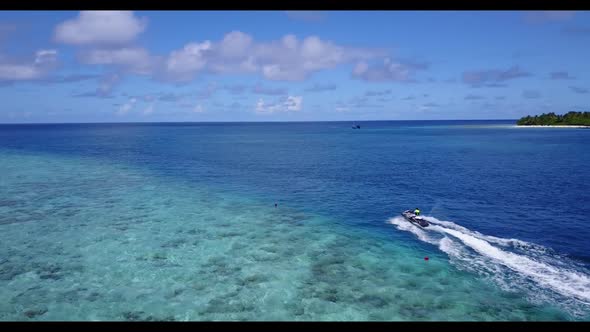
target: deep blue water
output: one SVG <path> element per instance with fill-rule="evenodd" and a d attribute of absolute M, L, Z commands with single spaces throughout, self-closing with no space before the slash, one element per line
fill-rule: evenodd
<path fill-rule="evenodd" d="M 489 125 L 513 125 L 513 120 L 500 121 L 398 121 L 360 122 L 361 130 L 353 130 L 349 122 L 283 123 L 199 123 L 0 125 L 1 148 L 97 157 L 147 167 L 165 175 L 214 186 L 236 192 L 264 197 L 270 203 L 283 202 L 312 211 L 322 212 L 359 227 L 384 227 L 382 221 L 404 209 L 418 207 L 440 219 L 459 221 L 463 225 L 489 235 L 516 238 L 541 244 L 586 261 L 590 260 L 590 151 L 590 130 L 579 129 L 494 127 Z"/>
<path fill-rule="evenodd" d="M 402 243 L 411 248 L 442 254 L 435 243 L 418 239 L 414 234 L 393 227 L 388 221 L 404 210 L 418 207 L 426 215 L 492 238 L 513 239 L 540 246 L 552 252 L 553 257 L 565 258 L 587 279 L 590 262 L 590 130 L 569 128 L 515 128 L 513 120 L 500 121 L 396 121 L 358 122 L 362 129 L 352 129 L 350 122 L 269 123 L 193 123 L 0 125 L 0 152 L 52 155 L 94 160 L 147 171 L 162 179 L 210 188 L 222 193 L 254 199 L 271 208 L 275 203 L 298 211 L 329 217 L 331 222 L 353 233 L 357 230 L 384 237 L 392 243 Z M 469 250 L 486 250 L 473 244 Z M 587 293 L 586 284 L 579 293 Z"/>

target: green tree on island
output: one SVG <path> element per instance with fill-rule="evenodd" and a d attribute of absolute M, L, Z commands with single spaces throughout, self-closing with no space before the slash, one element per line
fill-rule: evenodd
<path fill-rule="evenodd" d="M 557 115 L 552 112 L 550 113 L 532 116 L 527 116 L 523 117 L 517 121 L 517 125 L 583 125 L 590 126 L 590 112 L 572 112 L 574 111 L 566 113 L 565 115 Z"/>

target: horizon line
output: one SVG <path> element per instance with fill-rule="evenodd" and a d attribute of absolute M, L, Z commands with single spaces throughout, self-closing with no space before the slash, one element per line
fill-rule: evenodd
<path fill-rule="evenodd" d="M 0 125 L 36 125 L 59 124 L 150 124 L 173 123 L 248 123 L 309 123 L 324 122 L 328 123 L 345 122 L 361 123 L 364 122 L 399 122 L 422 121 L 516 121 L 519 119 L 447 119 L 425 120 L 310 120 L 288 121 L 135 121 L 113 122 L 18 122 L 6 123 L 0 122 Z"/>

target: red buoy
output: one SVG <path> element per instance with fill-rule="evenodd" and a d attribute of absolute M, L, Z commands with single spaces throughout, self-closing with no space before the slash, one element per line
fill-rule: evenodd
<path fill-rule="evenodd" d="M 424 257 L 424 260 L 427 261 L 429 260 L 429 257 Z"/>

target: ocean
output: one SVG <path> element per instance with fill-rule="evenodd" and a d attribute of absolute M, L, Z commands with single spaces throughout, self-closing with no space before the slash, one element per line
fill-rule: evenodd
<path fill-rule="evenodd" d="M 590 320 L 590 130 L 575 128 L 517 128 L 513 120 L 495 121 L 377 121 L 355 122 L 44 124 L 0 125 L 0 320 L 100 320 L 395 321 L 549 321 Z M 422 229 L 404 220 L 399 213 L 419 207 L 432 226 Z"/>

